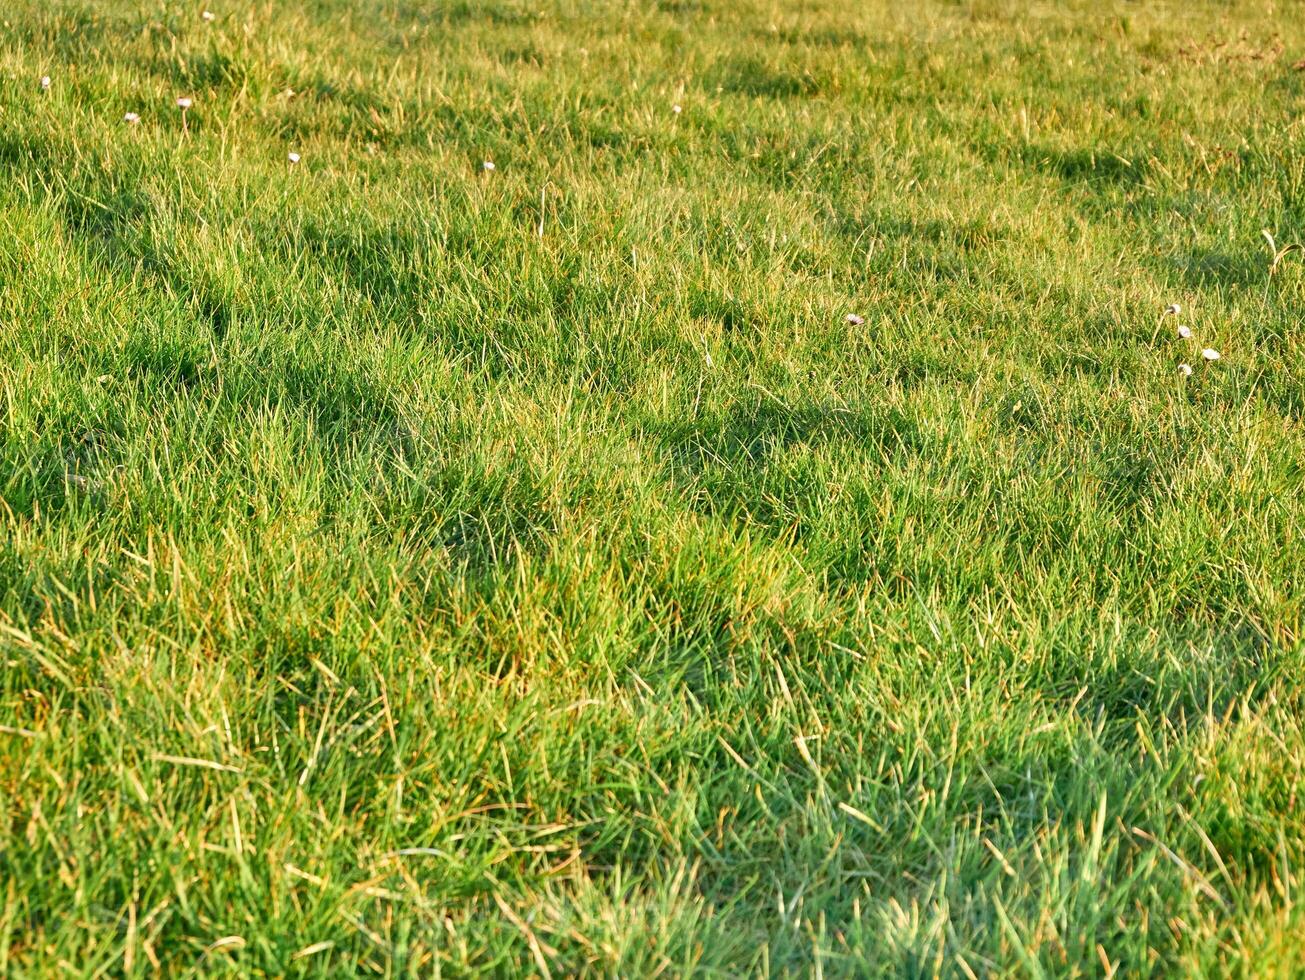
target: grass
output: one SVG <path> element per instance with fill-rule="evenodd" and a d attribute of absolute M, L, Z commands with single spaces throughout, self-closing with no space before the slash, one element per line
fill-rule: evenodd
<path fill-rule="evenodd" d="M 9 0 L 0 20 L 0 975 L 204 975 L 1298 975 L 1305 970 L 1305 808 L 1298 797 L 1305 763 L 1304 257 L 1284 249 L 1305 237 L 1304 6 L 1293 2 L 834 2 L 559 0 L 214 0 L 212 22 L 173 0 Z"/>

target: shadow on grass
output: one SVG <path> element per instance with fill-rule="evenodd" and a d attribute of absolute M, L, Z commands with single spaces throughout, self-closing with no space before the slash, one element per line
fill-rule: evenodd
<path fill-rule="evenodd" d="M 782 405 L 768 401 L 739 405 L 713 417 L 661 425 L 653 430 L 665 453 L 667 478 L 691 508 L 710 517 L 741 522 L 787 540 L 802 539 L 807 529 L 803 516 L 824 490 L 822 481 L 784 466 L 794 453 L 836 445 L 869 454 L 879 460 L 917 455 L 927 450 L 928 441 L 913 418 L 896 408 L 873 411 L 826 404 Z"/>
<path fill-rule="evenodd" d="M 803 28 L 761 29 L 754 32 L 754 36 L 763 41 L 775 41 L 782 44 L 800 47 L 823 48 L 854 48 L 867 46 L 869 39 L 863 32 L 853 29 L 828 26 Z"/>
<path fill-rule="evenodd" d="M 1031 685 L 1052 700 L 1073 702 L 1084 721 L 1130 721 L 1138 717 L 1165 718 L 1179 724 L 1211 714 L 1222 717 L 1234 709 L 1248 712 L 1279 677 L 1284 658 L 1264 636 L 1247 623 L 1218 629 L 1179 622 L 1160 633 L 1115 639 L 1111 642 L 1061 639 L 1049 643 L 1044 654 L 1030 663 Z"/>
<path fill-rule="evenodd" d="M 1109 191 L 1140 185 L 1146 181 L 1150 172 L 1146 153 L 1129 148 L 1122 151 L 1099 145 L 1074 148 L 1066 148 L 1029 142 L 1003 140 L 978 143 L 975 148 L 980 157 L 990 163 L 1006 162 L 1010 165 L 1051 175 L 1072 186 Z"/>
<path fill-rule="evenodd" d="M 727 93 L 778 100 L 807 98 L 819 94 L 828 82 L 806 68 L 794 67 L 776 68 L 755 57 L 733 57 L 720 64 L 708 81 L 710 87 L 718 87 Z"/>
<path fill-rule="evenodd" d="M 958 219 L 923 218 L 880 211 L 866 216 L 845 216 L 836 224 L 840 235 L 861 242 L 871 235 L 928 246 L 932 250 L 944 249 L 967 255 L 983 252 L 1011 241 L 1010 232 L 993 221 L 978 218 Z"/>
<path fill-rule="evenodd" d="M 1189 288 L 1202 289 L 1213 287 L 1226 287 L 1241 290 L 1263 288 L 1268 279 L 1268 265 L 1262 251 L 1254 254 L 1214 250 L 1188 253 L 1177 258 L 1175 263 L 1184 282 Z"/>
<path fill-rule="evenodd" d="M 43 18 L 19 18 L 16 24 L 6 19 L 3 26 L 7 42 L 57 55 L 59 59 L 76 61 L 94 55 L 110 42 L 128 37 L 134 32 L 132 22 L 125 17 L 109 15 L 95 10 L 92 4 L 77 7 L 62 4 L 49 6 Z"/>
<path fill-rule="evenodd" d="M 482 25 L 500 28 L 534 25 L 543 16 L 530 4 L 508 0 L 449 0 L 436 4 L 411 0 L 395 3 L 393 18 L 396 22 L 436 26 L 444 28 Z"/>
<path fill-rule="evenodd" d="M 791 448 L 840 442 L 917 452 L 924 444 L 915 421 L 895 408 L 878 413 L 829 404 L 812 403 L 792 406 L 766 401 L 739 405 L 713 417 L 668 426 L 660 433 L 676 472 L 698 475 L 710 463 L 764 467 L 769 461 Z"/>

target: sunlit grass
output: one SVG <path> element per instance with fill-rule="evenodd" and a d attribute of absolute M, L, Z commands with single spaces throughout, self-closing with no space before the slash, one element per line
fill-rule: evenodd
<path fill-rule="evenodd" d="M 1302 645 L 1305 400 L 1302 103 L 1305 11 L 1299 3 L 845 3 L 328 0 L 195 5 L 15 0 L 0 12 L 0 865 L 0 975 L 685 975 L 1292 975 L 1305 969 Z"/>

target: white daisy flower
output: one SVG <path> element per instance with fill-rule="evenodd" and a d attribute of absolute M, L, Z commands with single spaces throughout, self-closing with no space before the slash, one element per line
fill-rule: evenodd
<path fill-rule="evenodd" d="M 1202 349 L 1202 358 L 1208 362 L 1218 361 L 1222 355 L 1217 350 L 1210 348 Z"/>
<path fill-rule="evenodd" d="M 493 171 L 496 169 L 495 164 L 491 161 L 487 160 L 483 162 L 483 170 L 487 171 Z"/>
<path fill-rule="evenodd" d="M 214 14 L 211 11 L 205 10 L 201 12 L 201 18 L 205 21 L 210 22 L 214 21 L 216 18 Z"/>
<path fill-rule="evenodd" d="M 293 151 L 288 153 L 287 158 L 290 164 L 298 164 L 301 158 L 299 153 Z"/>
<path fill-rule="evenodd" d="M 44 90 L 48 90 L 52 84 L 50 76 L 42 76 L 40 80 L 40 87 Z"/>
<path fill-rule="evenodd" d="M 1183 363 L 1178 366 L 1179 373 L 1185 377 L 1190 377 L 1193 373 L 1193 368 L 1188 363 Z"/>
<path fill-rule="evenodd" d="M 679 115 L 682 111 L 682 106 L 678 104 L 674 104 L 672 107 L 672 113 Z"/>
<path fill-rule="evenodd" d="M 1181 306 L 1177 302 L 1168 306 L 1164 311 L 1165 315 L 1178 315 L 1181 311 Z"/>
<path fill-rule="evenodd" d="M 1192 330 L 1186 325 L 1180 325 L 1177 329 L 1178 336 L 1185 339 L 1192 337 Z"/>
<path fill-rule="evenodd" d="M 186 110 L 192 107 L 194 101 L 189 97 L 179 97 L 176 101 L 177 106 L 182 110 Z"/>
<path fill-rule="evenodd" d="M 846 315 L 844 319 L 847 324 L 855 326 L 859 326 L 864 324 L 864 318 L 857 314 L 853 313 L 850 313 Z"/>
<path fill-rule="evenodd" d="M 138 113 L 132 112 L 126 112 L 123 118 L 126 123 L 133 125 L 139 123 L 140 117 Z"/>

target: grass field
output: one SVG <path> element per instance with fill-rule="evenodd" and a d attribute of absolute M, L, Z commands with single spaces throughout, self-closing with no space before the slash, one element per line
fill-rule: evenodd
<path fill-rule="evenodd" d="M 494 975 L 1289 976 L 1305 973 L 1305 640 L 1305 335 L 1305 81 L 1305 6 L 1298 2 L 841 2 L 837 0 L 212 0 L 211 7 L 157 0 L 5 0 L 0 23 L 0 976 Z"/>

